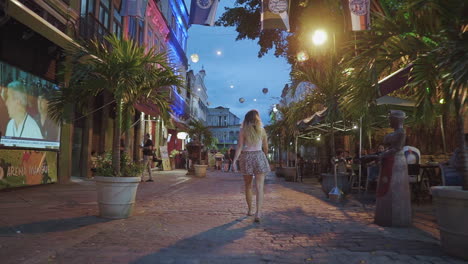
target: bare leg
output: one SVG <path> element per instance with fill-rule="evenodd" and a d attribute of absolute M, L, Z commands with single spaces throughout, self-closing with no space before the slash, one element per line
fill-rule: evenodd
<path fill-rule="evenodd" d="M 252 190 L 253 176 L 251 175 L 244 175 L 245 191 L 245 195 L 248 208 L 248 215 L 252 215 L 252 197 L 253 195 Z"/>
<path fill-rule="evenodd" d="M 263 203 L 264 195 L 264 184 L 265 174 L 259 174 L 255 176 L 256 182 L 256 188 L 257 192 L 256 197 L 256 206 L 257 208 L 255 216 L 255 220 L 258 222 L 261 216 L 261 211 Z"/>

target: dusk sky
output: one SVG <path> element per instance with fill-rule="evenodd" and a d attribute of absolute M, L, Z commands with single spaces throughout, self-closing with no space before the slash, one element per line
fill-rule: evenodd
<path fill-rule="evenodd" d="M 261 58 L 257 57 L 259 47 L 256 40 L 247 40 L 235 41 L 237 34 L 235 28 L 217 27 L 211 27 L 199 25 L 192 25 L 189 29 L 187 56 L 189 60 L 189 68 L 196 73 L 201 70 L 203 65 L 206 72 L 205 83 L 207 88 L 209 107 L 221 106 L 230 108 L 231 112 L 238 116 L 242 122 L 246 112 L 251 109 L 259 109 L 264 125 L 268 124 L 269 120 L 268 113 L 272 105 L 279 102 L 278 98 L 285 84 L 290 82 L 289 74 L 290 68 L 285 59 L 275 57 L 272 52 Z M 217 12 L 217 18 L 223 13 L 225 6 L 233 7 L 234 0 L 221 0 Z M 198 53 L 200 60 L 196 63 L 191 62 L 190 54 Z M 269 92 L 265 96 L 262 92 L 262 88 L 268 88 Z M 185 0 L 188 10 L 190 10 L 190 0 Z M 241 97 L 246 98 L 244 103 L 238 102 Z M 217 51 L 221 51 L 222 55 L 217 55 Z"/>

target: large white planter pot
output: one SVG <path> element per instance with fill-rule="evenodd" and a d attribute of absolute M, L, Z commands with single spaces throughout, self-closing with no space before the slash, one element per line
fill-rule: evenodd
<path fill-rule="evenodd" d="M 459 257 L 468 260 L 468 191 L 463 191 L 461 186 L 436 186 L 431 188 L 434 201 L 435 202 L 436 216 L 439 227 L 441 240 L 441 245 L 444 251 L 451 255 Z"/>
<path fill-rule="evenodd" d="M 198 177 L 206 177 L 206 173 L 208 165 L 194 165 L 195 171 L 195 176 Z"/>
<path fill-rule="evenodd" d="M 100 216 L 106 218 L 117 219 L 126 218 L 132 215 L 135 198 L 138 185 L 140 183 L 141 177 L 110 177 L 96 176 L 95 179 L 97 187 L 99 210 Z"/>

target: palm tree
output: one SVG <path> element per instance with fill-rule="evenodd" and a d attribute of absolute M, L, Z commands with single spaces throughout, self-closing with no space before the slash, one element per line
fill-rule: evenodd
<path fill-rule="evenodd" d="M 208 146 L 212 145 L 213 141 L 213 137 L 211 132 L 208 127 L 204 126 L 203 122 L 198 120 L 193 120 L 189 122 L 189 126 L 188 133 L 191 138 L 193 138 L 194 143 L 198 145 L 199 147 L 199 164 L 201 164 L 202 155 L 201 157 L 202 150 L 202 145 Z"/>
<path fill-rule="evenodd" d="M 105 42 L 93 40 L 80 46 L 73 46 L 67 49 L 64 75 L 68 77 L 68 83 L 58 90 L 51 100 L 49 110 L 51 116 L 56 120 L 62 120 L 70 117 L 65 110 L 68 105 L 74 105 L 83 110 L 89 100 L 101 93 L 108 93 L 112 95 L 115 106 L 116 117 L 114 121 L 112 152 L 112 166 L 116 177 L 120 175 L 120 137 L 123 125 L 123 113 L 127 114 L 133 110 L 133 105 L 140 101 L 150 101 L 161 109 L 162 118 L 168 121 L 168 112 L 170 111 L 168 94 L 165 87 L 182 85 L 182 79 L 176 75 L 170 65 L 166 54 L 157 52 L 152 48 L 147 50 L 144 46 L 140 46 L 131 40 L 121 39 L 115 35 L 105 36 Z"/>
<path fill-rule="evenodd" d="M 356 81 L 365 76 L 384 76 L 396 69 L 412 64 L 411 77 L 408 86 L 417 99 L 418 104 L 415 112 L 416 120 L 426 124 L 442 113 L 456 115 L 458 134 L 457 140 L 460 147 L 458 162 L 455 166 L 463 174 L 464 180 L 463 189 L 468 191 L 468 159 L 463 128 L 463 119 L 467 109 L 467 100 L 468 68 L 465 64 L 468 60 L 468 19 L 466 15 L 468 8 L 466 1 L 448 0 L 407 0 L 402 3 L 401 8 L 386 16 L 382 15 L 375 15 L 372 30 L 361 34 L 358 40 L 349 45 L 359 47 L 360 52 L 357 56 L 353 52 L 349 57 L 349 66 L 355 69 L 354 73 Z M 349 95 L 356 97 L 357 104 L 365 102 L 369 99 L 358 94 L 364 86 L 358 83 L 354 83 Z M 446 103 L 441 107 L 438 103 L 442 98 Z M 371 83 L 376 84 L 376 77 Z"/>
<path fill-rule="evenodd" d="M 304 102 L 300 105 L 303 110 L 308 108 L 318 110 L 325 108 L 327 109 L 327 114 L 325 120 L 329 124 L 330 142 L 330 153 L 334 153 L 335 149 L 334 133 L 335 129 L 334 127 L 336 122 L 342 118 L 342 113 L 340 109 L 340 102 L 343 97 L 345 89 L 343 85 L 345 78 L 343 65 L 337 61 L 335 53 L 330 56 L 332 57 L 319 62 L 311 60 L 310 64 L 299 66 L 293 71 L 292 76 L 293 80 L 298 81 L 305 81 L 315 85 L 316 89 L 308 96 L 306 97 Z"/>

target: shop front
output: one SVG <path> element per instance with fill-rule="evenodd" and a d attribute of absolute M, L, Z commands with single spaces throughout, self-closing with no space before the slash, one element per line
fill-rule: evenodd
<path fill-rule="evenodd" d="M 57 89 L 56 76 L 56 69 L 60 48 L 51 42 L 11 17 L 0 29 L 0 81 L 0 189 L 57 182 L 58 178 L 58 153 L 60 146 L 60 125 L 53 121 L 48 114 L 48 104 L 52 91 Z"/>

